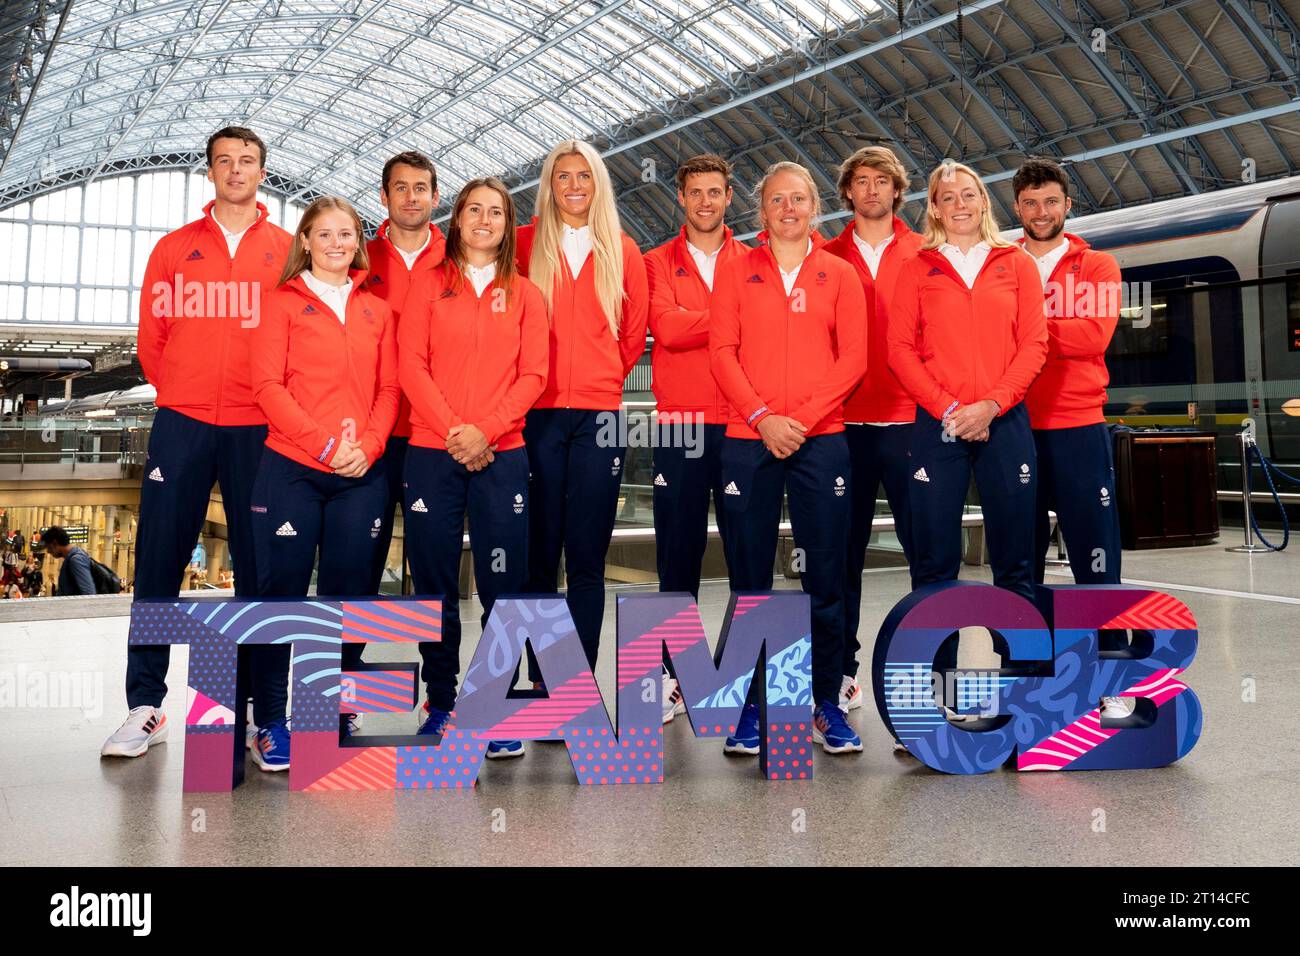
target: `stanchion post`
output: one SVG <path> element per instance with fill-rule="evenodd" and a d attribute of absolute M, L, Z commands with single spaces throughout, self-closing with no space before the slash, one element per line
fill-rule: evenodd
<path fill-rule="evenodd" d="M 1241 462 L 1244 539 L 1243 545 L 1225 548 L 1225 551 L 1232 553 L 1253 553 L 1268 552 L 1269 548 L 1253 542 L 1253 507 L 1250 494 L 1249 470 L 1250 466 L 1250 448 L 1254 441 L 1254 420 L 1246 419 L 1243 423 L 1243 431 L 1238 435 L 1239 441 Z"/>

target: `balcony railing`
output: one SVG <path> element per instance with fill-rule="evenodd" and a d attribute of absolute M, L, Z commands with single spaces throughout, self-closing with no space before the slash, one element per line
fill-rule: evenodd
<path fill-rule="evenodd" d="M 104 479 L 137 477 L 146 457 L 149 429 L 153 421 L 151 415 L 79 420 L 33 416 L 24 420 L 0 423 L 0 480 L 35 479 Z"/>

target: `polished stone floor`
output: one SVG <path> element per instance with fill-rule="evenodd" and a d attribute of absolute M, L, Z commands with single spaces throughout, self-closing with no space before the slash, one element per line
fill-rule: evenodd
<path fill-rule="evenodd" d="M 633 864 L 820 863 L 984 865 L 1293 864 L 1300 860 L 1300 836 L 1295 807 L 1300 751 L 1290 720 L 1300 707 L 1300 552 L 1257 556 L 1230 555 L 1217 547 L 1125 554 L 1125 580 L 1154 584 L 1188 603 L 1200 623 L 1200 650 L 1186 677 L 1205 707 L 1205 731 L 1196 749 L 1178 764 L 1155 771 L 944 776 L 896 754 L 870 700 L 851 717 L 866 743 L 862 755 L 819 756 L 813 782 L 772 785 L 758 778 L 756 760 L 724 759 L 718 740 L 696 740 L 681 718 L 666 730 L 667 776 L 663 786 L 578 787 L 561 744 L 531 744 L 524 759 L 487 764 L 473 792 L 289 794 L 285 775 L 261 774 L 250 762 L 247 782 L 232 794 L 183 795 L 179 735 L 138 760 L 100 760 L 98 746 L 123 717 L 125 616 L 0 623 L 0 675 L 13 689 L 30 674 L 78 676 L 82 707 L 53 707 L 42 701 L 0 699 L 0 864 L 252 864 Z M 865 575 L 862 620 L 870 632 L 908 588 L 906 574 L 885 569 Z M 185 652 L 173 650 L 172 690 L 164 704 L 176 734 L 183 724 Z M 727 598 L 724 585 L 708 585 L 701 599 L 706 626 L 716 635 Z M 612 699 L 612 654 L 605 654 L 597 674 L 608 701 Z M 606 645 L 611 641 L 613 601 L 607 601 Z"/>

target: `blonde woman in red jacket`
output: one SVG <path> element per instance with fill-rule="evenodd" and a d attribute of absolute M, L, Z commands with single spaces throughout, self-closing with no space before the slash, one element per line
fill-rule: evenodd
<path fill-rule="evenodd" d="M 849 450 L 844 436 L 843 402 L 866 372 L 869 305 L 852 266 L 813 242 L 813 222 L 819 211 L 817 190 L 806 168 L 786 161 L 769 167 L 755 194 L 767 240 L 719 266 L 710 307 L 709 342 L 712 372 L 731 409 L 720 461 L 729 536 L 723 541 L 734 590 L 771 589 L 783 493 L 787 494 L 795 542 L 804 556 L 801 584 L 812 600 L 812 697 L 814 737 L 830 753 L 861 751 L 861 743 L 839 707 L 844 647 L 847 533 L 851 498 Z M 728 753 L 753 754 L 759 750 L 758 709 L 752 695 L 724 748 Z"/>
<path fill-rule="evenodd" d="M 545 388 L 548 359 L 548 327 L 545 304 L 536 286 L 515 272 L 514 206 L 507 187 L 497 178 L 474 179 L 463 187 L 453 207 L 445 261 L 413 283 L 402 307 L 398 338 L 399 381 L 412 406 L 412 434 L 404 474 L 407 553 L 417 593 L 436 596 L 444 600 L 442 642 L 420 644 L 427 698 L 420 735 L 441 735 L 455 703 L 460 646 L 459 581 L 463 529 L 468 517 L 470 544 L 485 627 L 497 594 L 522 592 L 527 575 L 529 465 L 523 437 L 524 417 Z M 522 741 L 495 741 L 488 745 L 488 758 L 522 756 Z"/>
<path fill-rule="evenodd" d="M 364 289 L 367 261 L 359 215 L 345 199 L 323 196 L 304 212 L 279 286 L 266 302 L 252 348 L 253 393 L 268 422 L 268 437 L 254 485 L 252 505 L 260 594 L 268 596 L 306 596 L 318 554 L 317 595 L 333 597 L 365 595 L 388 492 L 381 457 L 397 416 L 399 398 L 395 330 L 388 304 Z M 254 682 L 254 719 L 259 729 L 253 755 L 264 771 L 288 768 L 289 737 L 285 724 L 289 646 L 284 645 L 284 668 L 277 677 Z M 343 658 L 345 667 L 359 659 L 359 645 Z"/>
<path fill-rule="evenodd" d="M 564 552 L 568 605 L 591 666 L 595 667 L 604 608 L 605 559 L 613 529 L 625 456 L 621 407 L 623 381 L 645 349 L 649 291 L 644 262 L 636 243 L 622 232 L 610 178 L 600 155 L 586 143 L 566 140 L 546 157 L 540 177 L 534 221 L 518 230 L 519 268 L 539 289 L 547 305 L 550 327 L 550 356 L 546 387 L 527 417 L 524 433 L 531 471 L 530 567 L 528 592 L 556 593 L 560 559 Z M 530 652 L 530 678 L 536 685 L 542 677 Z"/>
<path fill-rule="evenodd" d="M 961 164 L 945 162 L 930 175 L 924 246 L 900 273 L 889 313 L 887 335 L 890 367 L 918 407 L 911 443 L 912 575 L 913 587 L 957 579 L 961 558 L 961 516 L 972 472 L 978 488 L 995 584 L 1033 599 L 1034 514 L 1037 471 L 1034 442 L 1022 399 L 1043 366 L 1048 346 L 1042 286 L 1032 261 L 1017 246 L 1000 237 L 987 189 L 974 171 Z"/>

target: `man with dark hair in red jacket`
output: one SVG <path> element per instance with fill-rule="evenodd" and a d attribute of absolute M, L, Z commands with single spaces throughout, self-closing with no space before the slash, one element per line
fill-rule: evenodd
<path fill-rule="evenodd" d="M 1118 321 L 1121 286 L 1120 268 L 1112 255 L 1091 249 L 1085 240 L 1065 232 L 1065 219 L 1071 208 L 1067 176 L 1060 166 L 1047 160 L 1029 160 L 1013 178 L 1017 212 L 1024 228 L 1023 249 L 1033 258 L 1044 284 L 1050 347 L 1046 364 L 1025 398 L 1039 459 L 1038 534 L 1035 575 L 1042 582 L 1048 531 L 1047 510 L 1058 512 L 1076 583 L 1118 583 L 1120 579 L 1119 522 L 1114 498 L 1114 474 L 1110 438 L 1103 415 L 1108 375 L 1104 356 Z"/>
<path fill-rule="evenodd" d="M 1019 170 L 1012 181 L 1017 213 L 1024 230 L 1023 249 L 1033 258 L 1044 285 L 1049 342 L 1047 362 L 1025 397 L 1038 458 L 1035 558 L 1035 580 L 1043 583 L 1050 534 L 1049 509 L 1057 514 L 1076 584 L 1120 583 L 1121 548 L 1111 437 L 1103 416 L 1108 376 L 1104 355 L 1117 325 L 1121 294 L 1121 273 L 1114 256 L 1091 249 L 1087 241 L 1065 232 L 1065 219 L 1072 207 L 1066 171 L 1050 160 L 1030 159 Z M 1121 718 L 1130 712 L 1119 697 L 1103 699 L 1103 716 Z M 1125 645 L 1113 632 L 1101 632 L 1101 647 L 1113 650 Z"/>
<path fill-rule="evenodd" d="M 715 154 L 702 154 L 688 159 L 677 169 L 678 199 L 687 220 L 677 236 L 644 256 L 650 293 L 649 328 L 654 340 L 652 386 L 656 398 L 658 430 L 653 459 L 653 503 L 657 567 L 661 591 L 698 593 L 707 539 L 710 494 L 720 535 L 726 534 L 720 454 L 729 414 L 726 400 L 711 373 L 709 363 L 709 307 L 717 267 L 748 251 L 723 220 L 733 197 L 730 162 Z M 665 669 L 661 702 L 666 723 L 685 710 L 676 680 Z"/>
<path fill-rule="evenodd" d="M 412 283 L 430 272 L 444 260 L 446 240 L 442 230 L 430 221 L 440 199 L 436 168 L 427 156 L 414 150 L 397 153 L 386 161 L 381 176 L 380 198 L 388 215 L 366 247 L 370 265 L 365 288 L 388 303 L 396 322 L 400 322 L 400 310 Z M 390 500 L 383 513 L 375 564 L 371 570 L 367 593 L 378 593 L 392 538 L 396 509 L 404 506 L 403 478 L 406 454 L 412 431 L 410 402 L 402 395 L 397 421 L 385 449 L 384 457 Z M 345 649 L 345 664 L 361 661 L 362 644 Z"/>
<path fill-rule="evenodd" d="M 231 125 L 214 133 L 207 142 L 208 179 L 215 187 L 215 199 L 204 207 L 202 217 L 162 237 L 149 257 L 141 293 L 137 352 L 145 377 L 158 391 L 144 474 L 136 548 L 136 597 L 174 599 L 206 515 L 214 482 L 220 484 L 238 595 L 244 598 L 258 593 L 250 522 L 251 490 L 266 437 L 266 419 L 253 398 L 249 360 L 251 335 L 261 319 L 261 298 L 276 287 L 292 238 L 269 220 L 267 208 L 257 201 L 257 189 L 265 178 L 266 145 L 252 130 Z M 170 646 L 129 647 L 126 686 L 129 716 L 101 749 L 104 756 L 139 756 L 166 738 L 167 724 L 160 707 L 165 695 Z M 274 647 L 252 649 L 250 664 L 256 670 Z"/>

